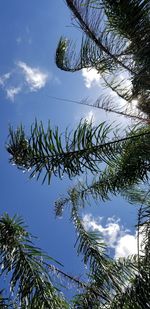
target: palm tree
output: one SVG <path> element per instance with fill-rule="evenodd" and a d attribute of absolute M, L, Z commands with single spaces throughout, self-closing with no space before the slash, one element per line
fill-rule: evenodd
<path fill-rule="evenodd" d="M 149 17 L 150 10 L 149 1 L 104 1 L 65 0 L 79 26 L 82 30 L 84 34 L 78 56 L 75 54 L 73 44 L 69 40 L 61 38 L 56 51 L 56 63 L 59 68 L 66 71 L 74 72 L 86 68 L 92 68 L 96 69 L 103 79 L 106 88 L 108 87 L 117 94 L 120 98 L 129 103 L 135 98 L 138 102 L 138 108 L 143 112 L 147 114 L 148 120 L 150 115 L 149 102 L 149 92 L 150 60 L 149 53 L 150 39 L 149 35 L 150 23 Z M 56 213 L 59 215 L 67 203 L 73 203 L 75 195 L 77 205 L 84 206 L 86 201 L 91 194 L 94 199 L 100 199 L 105 200 L 110 198 L 110 195 L 119 193 L 127 198 L 130 189 L 133 197 L 135 193 L 133 189 L 133 184 L 147 183 L 149 178 L 149 163 L 145 156 L 149 151 L 149 138 L 143 137 L 140 142 L 131 139 L 126 143 L 126 147 L 121 150 L 121 155 L 113 160 L 112 166 L 109 161 L 109 163 L 102 173 L 91 184 L 87 183 L 80 183 L 68 191 L 68 195 L 56 201 Z M 141 222 L 141 217 L 146 219 L 143 225 L 145 233 L 145 248 L 142 261 L 139 257 L 139 270 L 137 276 L 123 292 L 116 294 L 111 303 L 102 305 L 102 308 L 149 308 L 150 281 L 149 248 L 149 228 L 150 224 L 149 217 L 149 205 L 147 205 L 139 216 L 139 227 Z M 126 114 L 126 111 L 119 111 L 115 104 L 112 108 L 113 100 L 110 96 L 106 96 L 98 99 L 94 107 Z M 88 295 L 87 293 L 78 298 L 78 303 L 77 308 L 82 308 L 83 300 L 87 301 Z M 127 89 L 124 82 L 128 76 L 131 80 L 131 87 Z M 95 303 L 92 308 L 101 308 L 100 303 Z M 122 71 L 124 75 L 124 79 L 119 78 Z M 84 104 L 91 105 L 91 104 L 84 102 Z"/>
<path fill-rule="evenodd" d="M 150 224 L 149 201 L 145 193 L 135 186 L 141 187 L 148 183 L 150 167 L 149 128 L 148 123 L 142 121 L 142 124 L 126 130 L 125 135 L 104 123 L 94 127 L 86 122 L 80 122 L 74 133 L 67 130 L 64 134 L 59 133 L 58 127 L 54 131 L 49 123 L 47 130 L 45 130 L 42 123 L 33 123 L 29 136 L 27 136 L 23 127 L 18 127 L 16 131 L 10 128 L 9 140 L 6 148 L 11 156 L 10 161 L 19 168 L 28 171 L 31 178 L 43 176 L 43 182 L 47 180 L 49 184 L 53 174 L 61 178 L 65 173 L 71 178 L 87 171 L 95 176 L 92 182 L 79 183 L 68 191 L 68 195 L 56 201 L 56 215 L 61 214 L 66 203 L 71 203 L 71 219 L 78 234 L 76 245 L 78 254 L 82 254 L 84 263 L 88 266 L 89 283 L 80 284 L 81 293 L 75 297 L 72 304 L 73 308 L 83 308 L 87 309 L 108 308 L 132 309 L 149 308 L 150 278 L 149 256 L 150 248 Z M 82 41 L 79 56 L 76 58 L 71 48 L 71 43 L 61 37 L 56 53 L 56 63 L 61 69 L 74 72 L 83 68 L 95 68 L 103 77 L 105 85 L 116 92 L 118 96 L 129 102 L 136 98 L 140 109 L 147 113 L 149 120 L 149 59 L 148 55 L 149 43 L 148 29 L 149 25 L 149 8 L 148 1 L 103 1 L 65 0 L 85 35 Z M 80 215 L 80 210 L 85 204 L 90 195 L 96 199 L 108 200 L 112 194 L 120 194 L 131 202 L 140 202 L 142 205 L 139 211 L 138 230 L 138 236 L 142 234 L 144 241 L 142 256 L 139 248 L 137 256 L 123 260 L 114 261 L 107 256 L 105 245 L 99 236 L 85 230 Z M 48 280 L 47 273 L 44 272 L 44 279 L 46 298 L 46 309 L 50 305 L 54 308 L 65 308 L 66 304 L 57 293 L 55 289 Z M 118 81 L 117 76 L 120 70 L 129 74 L 132 84 L 131 89 L 126 89 L 123 85 L 123 81 Z M 31 298 L 34 307 L 34 301 L 39 301 L 38 306 L 42 304 L 41 298 L 44 294 L 41 286 L 42 296 L 37 293 L 36 297 Z M 97 108 L 104 104 L 104 108 L 110 108 L 106 98 L 97 104 Z M 12 279 L 13 286 L 20 283 L 20 278 L 14 284 Z M 35 284 L 33 290 L 35 293 L 37 288 Z M 19 294 L 18 298 L 22 300 L 22 294 Z M 14 251 L 18 257 L 20 252 Z M 21 306 L 25 306 L 25 298 Z M 50 299 L 49 288 L 51 292 L 52 298 Z"/>
<path fill-rule="evenodd" d="M 115 139 L 109 142 L 106 142 L 110 128 L 103 124 L 95 128 L 86 123 L 80 123 L 77 129 L 72 134 L 73 138 L 69 132 L 65 134 L 65 141 L 62 141 L 57 129 L 53 132 L 49 125 L 48 129 L 44 131 L 43 125 L 35 123 L 31 130 L 31 136 L 27 137 L 22 127 L 19 127 L 16 132 L 10 129 L 10 139 L 7 148 L 11 156 L 11 162 L 14 162 L 20 168 L 31 170 L 30 176 L 37 175 L 38 179 L 45 168 L 43 182 L 47 179 L 49 183 L 52 174 L 62 176 L 61 171 L 66 172 L 71 177 L 77 175 L 87 167 L 92 173 L 99 172 L 99 179 L 95 180 L 91 185 L 87 184 L 78 184 L 68 192 L 68 196 L 62 198 L 56 201 L 56 215 L 62 214 L 63 209 L 66 203 L 71 203 L 71 219 L 78 234 L 76 245 L 78 254 L 82 254 L 84 263 L 88 265 L 90 282 L 87 284 L 83 283 L 79 286 L 83 292 L 74 299 L 74 308 L 99 308 L 103 305 L 107 308 L 115 308 L 116 304 L 122 308 L 141 308 L 141 299 L 143 292 L 149 289 L 147 284 L 149 277 L 148 271 L 149 267 L 148 257 L 149 253 L 149 201 L 140 215 L 138 226 L 142 224 L 144 228 L 139 231 L 139 235 L 145 233 L 145 241 L 144 254 L 142 257 L 136 256 L 123 261 L 115 261 L 110 259 L 106 254 L 106 250 L 105 245 L 98 235 L 85 231 L 79 212 L 84 205 L 90 194 L 94 198 L 105 200 L 109 199 L 111 195 L 120 193 L 124 197 L 135 202 L 141 200 L 144 193 L 140 191 L 135 192 L 134 185 L 147 183 L 149 176 L 149 127 L 143 126 L 137 127 L 126 133 L 126 137 L 118 139 L 115 132 L 114 134 Z M 100 170 L 99 165 L 100 162 L 105 163 L 106 167 Z M 131 294 L 134 294 L 133 302 L 129 304 L 129 300 L 131 300 Z M 147 291 L 144 297 L 149 305 Z M 139 295 L 137 295 L 137 289 L 141 289 Z M 135 299 L 138 306 L 134 307 Z M 64 169 L 66 161 L 68 165 Z M 141 223 L 143 217 L 145 222 Z M 147 204 L 143 200 L 142 203 Z"/>

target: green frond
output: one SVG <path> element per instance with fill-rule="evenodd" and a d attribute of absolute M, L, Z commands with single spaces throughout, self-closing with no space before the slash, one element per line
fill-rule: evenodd
<path fill-rule="evenodd" d="M 56 52 L 56 65 L 61 69 L 65 71 L 68 71 L 73 72 L 78 71 L 84 68 L 89 68 L 89 69 L 93 67 L 97 69 L 97 74 L 101 72 L 101 73 L 107 70 L 110 70 L 112 65 L 108 57 L 105 56 L 97 46 L 97 45 L 93 43 L 91 39 L 87 38 L 83 38 L 81 44 L 80 49 L 78 53 L 76 51 L 76 46 L 66 39 L 60 39 Z"/>
<path fill-rule="evenodd" d="M 77 128 L 74 132 L 69 132 L 66 129 L 65 136 L 60 134 L 58 128 L 51 130 L 50 123 L 46 131 L 41 122 L 38 126 L 36 122 L 35 125 L 31 127 L 31 135 L 27 137 L 21 125 L 15 132 L 11 127 L 10 129 L 9 140 L 6 149 L 11 154 L 10 162 L 17 165 L 17 167 L 25 171 L 30 171 L 30 178 L 37 176 L 37 180 L 42 174 L 43 178 L 43 183 L 47 179 L 50 184 L 52 174 L 61 178 L 63 174 L 67 174 L 71 178 L 87 170 L 94 174 L 101 171 L 100 163 L 104 162 L 110 166 L 119 165 L 113 173 L 120 178 L 120 175 L 130 181 L 131 179 L 143 179 L 147 177 L 148 173 L 147 165 L 146 161 L 149 160 L 149 149 L 148 145 L 149 137 L 149 127 L 134 128 L 128 132 L 126 132 L 126 136 L 122 138 L 114 131 L 114 137 L 110 140 L 109 135 L 111 131 L 111 126 L 103 123 L 94 128 L 91 123 L 84 122 L 80 122 Z M 138 157 L 135 159 L 130 156 L 136 152 Z M 141 170 L 137 169 L 137 165 L 141 166 Z M 126 168 L 130 165 L 130 169 Z"/>
<path fill-rule="evenodd" d="M 137 265 L 138 265 L 136 257 L 131 257 L 127 259 L 118 259 L 117 261 L 113 260 L 106 255 L 106 246 L 100 238 L 100 234 L 88 231 L 86 231 L 81 219 L 78 214 L 78 209 L 74 201 L 72 205 L 71 215 L 71 219 L 73 222 L 76 229 L 78 235 L 76 243 L 78 255 L 82 253 L 84 263 L 89 266 L 89 273 L 90 283 L 86 286 L 81 294 L 75 300 L 76 306 L 78 302 L 78 306 L 74 308 L 80 308 L 80 306 L 85 300 L 85 307 L 82 308 L 88 308 L 89 304 L 92 303 L 94 308 L 95 304 L 100 303 L 110 302 L 115 295 L 123 290 L 129 283 L 132 278 L 134 278 L 137 271 Z"/>
<path fill-rule="evenodd" d="M 47 266 L 52 275 L 57 278 L 58 277 L 62 278 L 61 279 L 61 282 L 65 281 L 65 286 L 67 282 L 70 286 L 71 287 L 76 289 L 80 289 L 81 290 L 87 286 L 87 283 L 83 281 L 80 280 L 78 276 L 73 276 L 65 272 L 61 269 L 60 269 L 53 265 L 48 264 Z"/>
<path fill-rule="evenodd" d="M 150 305 L 149 296 L 150 290 L 149 279 L 149 275 L 147 271 L 146 269 L 146 271 L 142 271 L 135 276 L 127 287 L 119 293 L 117 293 L 112 301 L 108 304 L 106 306 L 107 309 L 117 309 L 115 308 L 122 309 L 148 309 Z"/>
<path fill-rule="evenodd" d="M 14 293 L 15 297 L 14 297 L 16 304 L 20 304 L 21 308 L 52 308 L 57 309 L 64 308 L 68 308 L 67 304 L 61 295 L 59 295 L 58 290 L 52 285 L 50 276 L 49 275 L 46 262 L 51 259 L 38 248 L 32 244 L 32 236 L 28 233 L 24 227 L 22 219 L 16 216 L 11 218 L 6 214 L 0 218 L 0 265 L 2 270 L 2 274 L 9 275 L 10 277 L 10 289 L 11 293 Z"/>
<path fill-rule="evenodd" d="M 137 109 L 135 110 L 131 110 L 132 108 L 132 101 L 131 104 L 131 109 L 129 104 L 128 106 L 126 101 L 123 106 L 120 106 L 119 103 L 120 103 L 118 100 L 118 107 L 114 98 L 114 96 L 104 94 L 100 94 L 102 95 L 95 100 L 97 101 L 92 101 L 87 98 L 85 98 L 81 100 L 74 100 L 60 97 L 50 96 L 52 99 L 64 102 L 76 103 L 74 104 L 89 106 L 93 108 L 94 110 L 95 108 L 98 109 L 103 110 L 110 113 L 114 113 L 118 115 L 124 116 L 128 118 L 134 119 L 135 121 L 147 123 L 149 122 L 148 117 L 146 116 L 141 112 Z"/>
<path fill-rule="evenodd" d="M 91 271 L 94 272 L 97 268 L 97 266 L 104 268 L 102 267 L 104 266 L 100 265 L 104 260 L 105 253 L 104 255 L 105 246 L 104 244 L 98 235 L 94 232 L 89 232 L 85 231 L 85 229 L 81 220 L 78 214 L 77 208 L 73 204 L 71 212 L 71 219 L 77 231 L 78 235 L 76 243 L 78 256 L 80 254 L 84 255 L 83 256 L 83 260 L 85 265 L 89 263 Z"/>
<path fill-rule="evenodd" d="M 56 50 L 56 54 L 55 59 L 57 67 L 64 70 L 65 71 L 69 71 L 74 72 L 79 70 L 83 67 L 81 67 L 81 63 L 79 62 L 78 58 L 75 53 L 75 46 L 72 46 L 71 42 L 65 38 L 61 38 L 59 42 Z"/>
<path fill-rule="evenodd" d="M 113 142 L 109 142 L 109 134 L 111 130 L 111 126 L 104 123 L 102 123 L 96 127 L 92 127 L 92 123 L 80 122 L 77 128 L 74 132 L 70 132 L 66 131 L 64 135 L 60 134 L 58 128 L 52 130 L 49 123 L 47 130 L 44 130 L 42 122 L 38 125 L 36 122 L 35 125 L 31 127 L 31 133 L 29 137 L 27 137 L 21 125 L 15 132 L 11 127 L 10 129 L 9 140 L 6 149 L 11 154 L 10 162 L 17 165 L 18 168 L 27 171 L 31 170 L 30 175 L 31 178 L 35 176 L 39 178 L 42 173 L 43 177 L 43 182 L 47 179 L 49 184 L 53 174 L 61 178 L 63 174 L 67 174 L 71 178 L 81 173 L 87 169 L 93 173 L 94 173 L 100 170 L 99 163 L 104 162 L 106 163 L 114 158 L 119 153 L 122 140 L 114 140 Z"/>
<path fill-rule="evenodd" d="M 110 89 L 117 94 L 118 97 L 126 101 L 131 102 L 132 98 L 132 84 L 130 78 L 129 80 L 129 76 L 124 77 L 124 74 L 122 78 L 119 76 L 109 76 L 105 74 L 106 75 L 102 75 L 102 76 L 104 83 L 104 88 L 107 89 L 107 88 Z"/>
<path fill-rule="evenodd" d="M 86 201 L 87 203 L 91 197 L 95 200 L 100 200 L 105 201 L 110 199 L 112 195 L 120 194 L 129 199 L 129 191 L 131 192 L 134 185 L 143 184 L 147 182 L 149 178 L 149 156 L 150 152 L 149 145 L 149 134 L 145 126 L 139 130 L 138 127 L 135 136 L 132 131 L 127 135 L 128 137 L 133 136 L 137 138 L 126 139 L 122 144 L 120 150 L 120 154 L 110 161 L 110 163 L 101 172 L 100 176 L 95 177 L 91 183 L 86 180 L 83 182 L 78 182 L 78 184 L 68 191 L 68 196 L 58 199 L 55 203 L 55 209 L 57 215 L 62 214 L 64 208 L 67 203 L 74 203 L 74 197 L 80 206 L 84 207 Z"/>
<path fill-rule="evenodd" d="M 110 263 L 107 271 L 110 275 L 111 280 L 109 282 L 105 282 L 105 278 L 101 271 L 98 271 L 93 275 L 92 280 L 88 287 L 84 291 L 84 292 L 76 296 L 73 300 L 74 307 L 79 309 L 83 308 L 85 309 L 92 308 L 97 309 L 106 308 L 104 309 L 113 308 L 127 308 L 133 308 L 135 309 L 140 307 L 119 307 L 123 302 L 125 297 L 128 298 L 128 302 L 130 305 L 129 296 L 125 295 L 128 292 L 131 285 L 136 279 L 137 270 L 137 266 L 136 257 L 132 258 L 132 257 L 125 259 L 121 259 L 113 263 Z M 131 293 L 130 296 L 131 298 Z"/>
<path fill-rule="evenodd" d="M 126 0 L 120 1 L 104 0 L 103 3 L 110 27 L 111 27 L 115 30 L 116 30 L 124 36 L 128 38 L 131 42 L 136 40 L 137 39 L 136 34 L 139 38 L 140 37 L 140 33 L 144 30 L 148 30 L 149 20 L 149 1 L 137 0 L 139 1 L 135 0 L 134 1 L 130 0 L 124 1 Z"/>

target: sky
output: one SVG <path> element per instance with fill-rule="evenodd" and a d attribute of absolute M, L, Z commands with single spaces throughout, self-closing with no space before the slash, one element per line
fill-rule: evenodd
<path fill-rule="evenodd" d="M 0 0 L 0 35 L 1 39 L 0 76 L 0 97 L 1 119 L 0 123 L 1 171 L 0 175 L 1 197 L 1 216 L 5 211 L 11 216 L 17 214 L 23 217 L 32 234 L 38 237 L 37 242 L 38 246 L 44 249 L 48 254 L 61 262 L 64 266 L 64 270 L 73 275 L 82 276 L 85 272 L 82 263 L 82 258 L 77 256 L 74 248 L 75 238 L 74 229 L 69 219 L 69 214 L 67 210 L 62 219 L 56 219 L 54 212 L 54 201 L 68 190 L 66 189 L 73 184 L 66 177 L 62 180 L 53 177 L 51 185 L 42 184 L 34 179 L 30 181 L 27 173 L 23 173 L 9 163 L 9 156 L 5 149 L 7 142 L 9 124 L 15 128 L 22 123 L 28 132 L 31 125 L 36 119 L 43 122 L 45 126 L 50 121 L 53 127 L 58 126 L 62 132 L 68 127 L 74 129 L 81 119 L 93 120 L 96 125 L 104 120 L 111 122 L 115 120 L 125 126 L 128 120 L 120 117 L 115 119 L 113 115 L 87 106 L 83 106 L 69 102 L 57 100 L 51 97 L 56 97 L 80 101 L 85 98 L 93 101 L 101 95 L 101 78 L 94 69 L 89 71 L 85 70 L 72 74 L 61 71 L 55 65 L 55 51 L 61 35 L 74 39 L 78 42 L 81 37 L 81 33 L 71 25 L 71 15 L 64 1 L 35 0 L 29 1 L 11 0 Z M 106 203 L 97 203 L 97 205 L 87 206 L 81 214 L 85 228 L 100 232 L 109 246 L 111 254 L 116 258 L 136 252 L 136 235 L 134 227 L 137 215 L 137 207 L 129 204 L 118 197 Z"/>

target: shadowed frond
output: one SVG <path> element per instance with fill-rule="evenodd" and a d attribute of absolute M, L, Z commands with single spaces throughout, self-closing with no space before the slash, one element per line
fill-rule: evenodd
<path fill-rule="evenodd" d="M 133 95 L 138 101 L 138 105 L 139 109 L 149 115 L 150 114 L 149 105 L 149 96 L 150 74 L 150 37 L 149 33 L 150 27 L 150 6 L 149 1 L 130 1 L 132 0 L 124 1 L 112 1 L 107 0 L 103 2 L 105 7 L 105 11 L 109 22 L 109 26 L 111 30 L 116 31 L 128 39 L 130 43 L 127 49 L 130 54 L 132 54 L 132 57 L 134 65 L 134 74 L 132 74 Z"/>
<path fill-rule="evenodd" d="M 97 69 L 98 72 L 113 71 L 118 66 L 131 72 L 131 65 L 132 59 L 126 56 L 125 53 L 127 42 L 126 38 L 122 37 L 119 35 L 107 29 L 104 22 L 105 19 L 103 6 L 98 10 L 90 7 L 90 1 L 80 0 L 65 0 L 68 6 L 72 12 L 78 23 L 80 28 L 82 29 L 86 36 L 85 39 L 83 36 L 82 43 L 80 49 L 79 55 L 77 56 L 74 51 L 74 47 L 71 47 L 71 42 L 61 38 L 56 51 L 56 63 L 59 68 L 67 71 L 71 71 L 73 72 L 85 68 L 93 67 Z"/>
<path fill-rule="evenodd" d="M 57 289 L 52 285 L 50 277 L 47 268 L 46 262 L 54 259 L 50 258 L 39 249 L 35 247 L 32 243 L 32 237 L 24 228 L 22 219 L 15 216 L 11 218 L 6 214 L 0 218 L 0 260 L 1 272 L 5 275 L 9 275 L 10 285 L 10 292 L 14 294 L 13 299 L 15 303 L 19 305 L 19 308 L 52 308 L 56 309 L 65 308 L 69 308 L 67 304 L 61 295 L 60 296 Z"/>
<path fill-rule="evenodd" d="M 97 108 L 101 110 L 103 110 L 110 113 L 114 113 L 118 115 L 124 116 L 128 118 L 134 119 L 135 121 L 140 122 L 140 121 L 148 123 L 149 122 L 148 117 L 146 117 L 143 113 L 136 109 L 136 112 L 135 110 L 131 111 L 132 110 L 128 108 L 126 101 L 125 104 L 122 106 L 116 106 L 116 101 L 114 97 L 114 96 L 105 95 L 101 95 L 97 100 L 92 102 L 87 98 L 80 100 L 76 100 L 59 97 L 53 96 L 48 96 L 51 98 L 58 101 L 74 103 L 80 105 L 85 105 L 93 108 Z M 132 101 L 131 103 L 131 107 L 132 109 Z"/>
<path fill-rule="evenodd" d="M 9 298 L 4 297 L 3 292 L 4 294 L 4 290 L 0 290 L 0 309 L 6 309 L 13 308 L 12 305 L 12 304 Z"/>
<path fill-rule="evenodd" d="M 95 68 L 97 72 L 102 74 L 105 73 L 109 74 L 118 72 L 124 75 L 126 80 L 126 73 L 128 73 L 132 87 L 129 92 L 126 86 L 124 90 L 123 85 L 111 83 L 107 80 L 106 83 L 109 88 L 116 92 L 116 94 L 130 102 L 131 98 L 138 100 L 138 108 L 149 116 L 150 112 L 149 104 L 150 98 L 149 92 L 150 80 L 150 37 L 149 33 L 150 25 L 150 6 L 148 0 L 142 1 L 134 1 L 130 0 L 116 1 L 107 0 L 101 1 L 71 0 L 66 0 L 67 5 L 73 14 L 74 18 L 82 31 L 84 35 L 78 52 L 75 52 L 75 47 L 69 40 L 61 38 L 56 53 L 56 64 L 60 69 L 73 72 L 85 68 Z"/>

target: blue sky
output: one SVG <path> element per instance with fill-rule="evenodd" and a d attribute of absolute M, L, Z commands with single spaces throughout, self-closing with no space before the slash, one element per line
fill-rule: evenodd
<path fill-rule="evenodd" d="M 61 35 L 69 37 L 78 41 L 81 36 L 80 32 L 73 28 L 71 24 L 70 13 L 63 0 L 56 1 L 42 0 L 25 1 L 15 0 L 1 0 L 0 5 L 0 28 L 1 46 L 0 69 L 0 94 L 1 116 L 0 126 L 1 168 L 0 178 L 1 190 L 1 215 L 4 211 L 12 215 L 16 213 L 23 217 L 31 232 L 38 237 L 38 245 L 47 251 L 47 253 L 62 262 L 66 271 L 72 274 L 82 274 L 84 271 L 74 249 L 75 235 L 67 211 L 62 219 L 55 219 L 54 212 L 54 202 L 60 195 L 65 193 L 67 189 L 71 184 L 68 179 L 62 180 L 53 178 L 50 186 L 28 179 L 28 175 L 21 172 L 9 164 L 9 158 L 4 146 L 7 140 L 9 123 L 15 127 L 22 122 L 28 131 L 35 118 L 46 124 L 49 119 L 54 127 L 58 125 L 62 131 L 68 126 L 73 129 L 81 118 L 92 119 L 97 124 L 103 120 L 114 121 L 114 116 L 108 115 L 101 111 L 68 102 L 59 101 L 51 98 L 53 96 L 75 100 L 80 100 L 87 97 L 92 100 L 96 99 L 101 94 L 100 77 L 93 69 L 89 73 L 85 70 L 74 74 L 59 71 L 55 64 L 55 51 Z M 120 198 L 115 198 L 111 202 L 91 207 L 87 207 L 82 214 L 86 228 L 100 231 L 116 256 L 134 253 L 136 244 L 134 226 L 136 218 L 136 206 L 130 206 Z M 121 123 L 125 125 L 127 120 L 117 118 Z"/>

